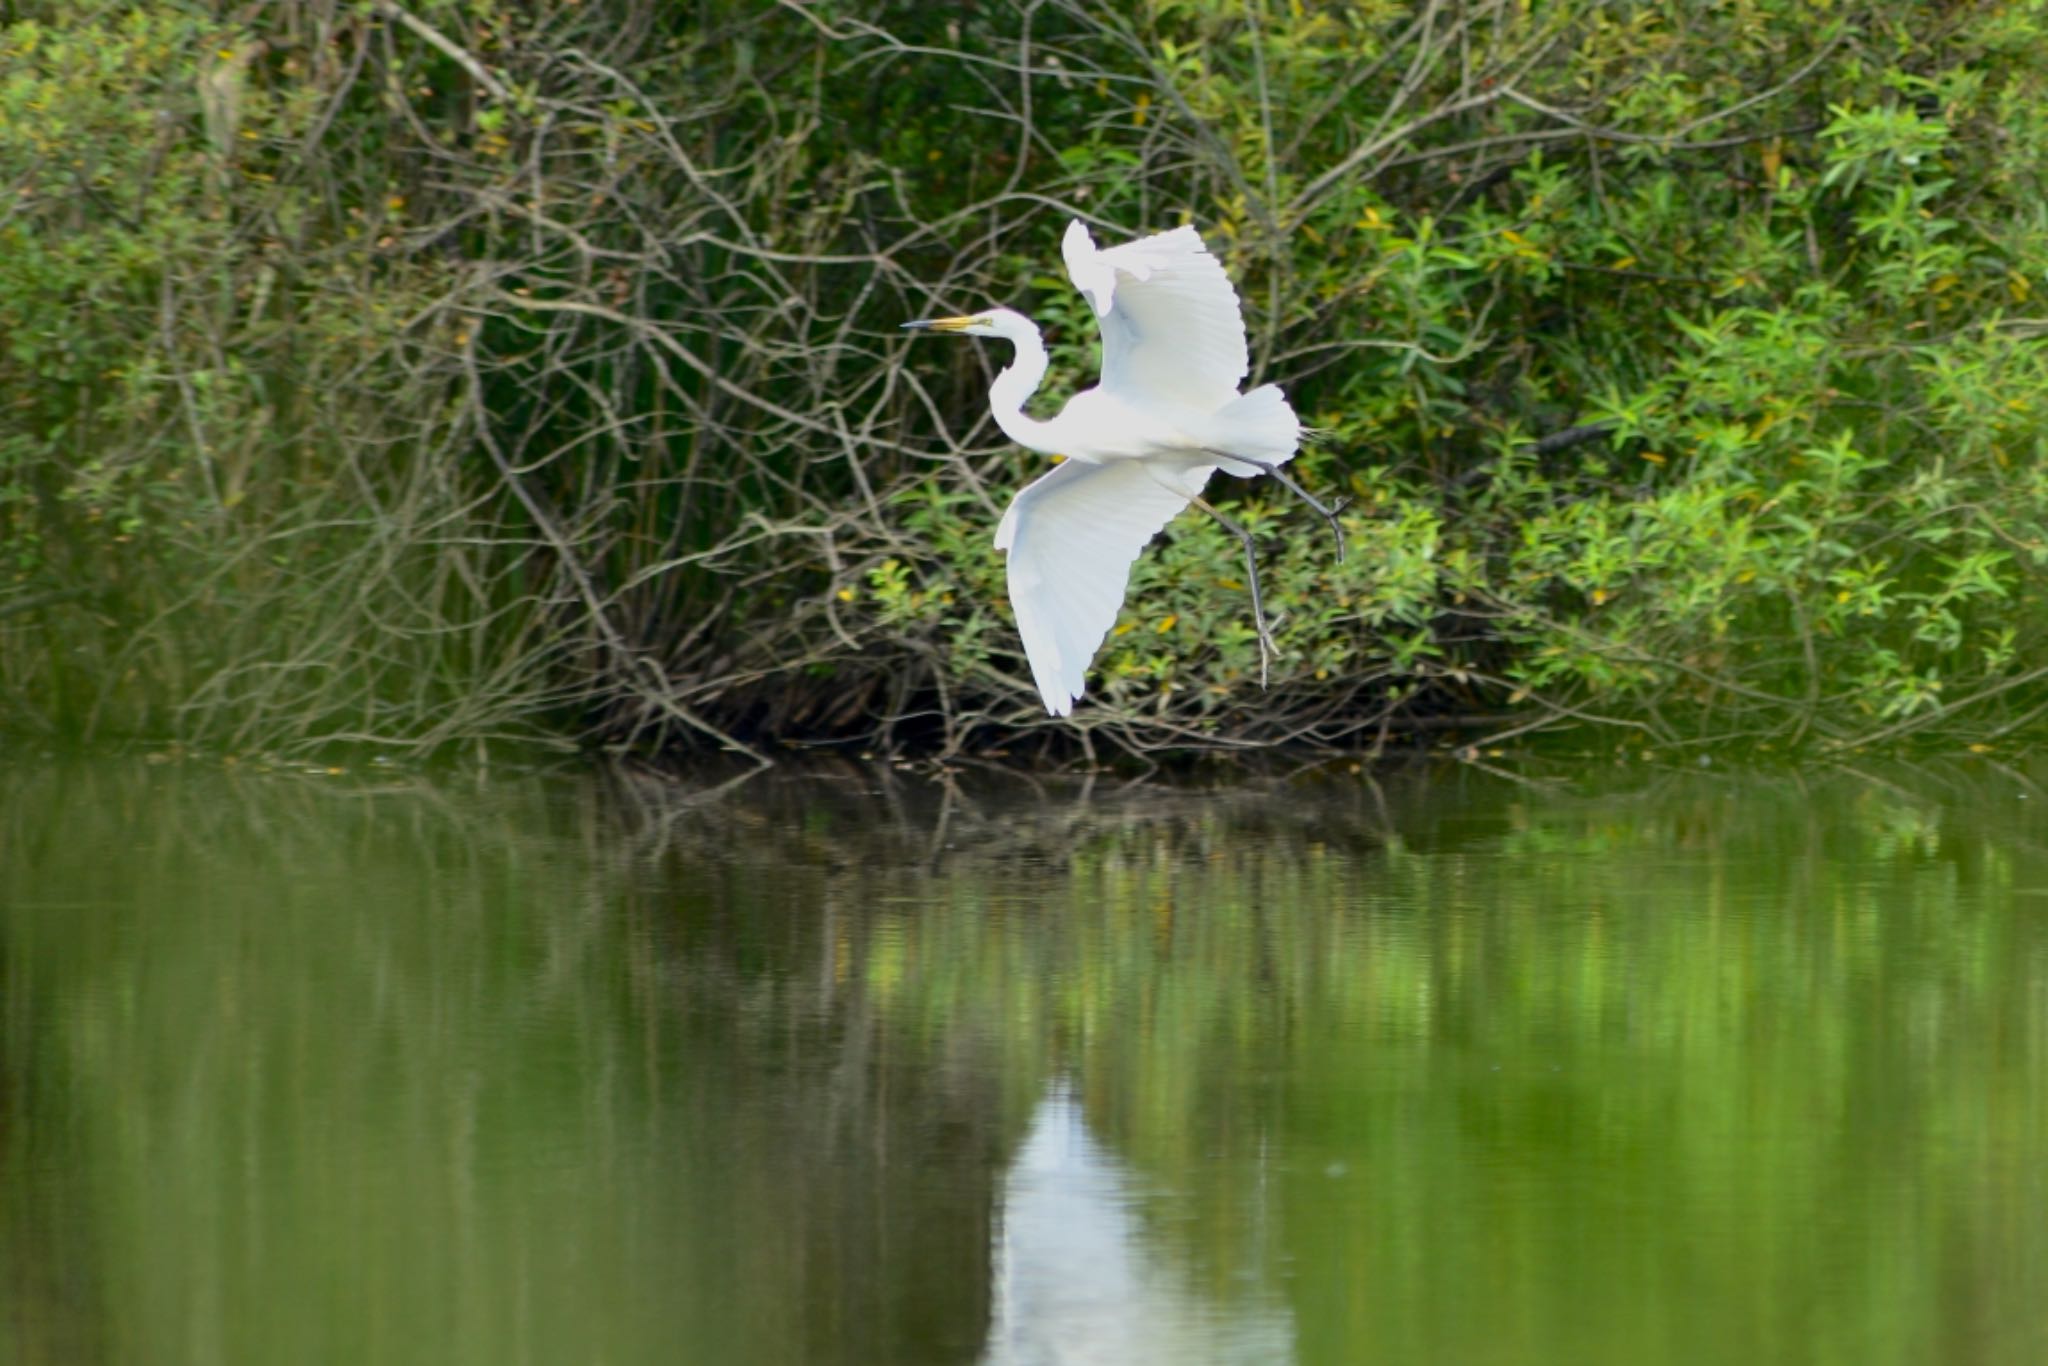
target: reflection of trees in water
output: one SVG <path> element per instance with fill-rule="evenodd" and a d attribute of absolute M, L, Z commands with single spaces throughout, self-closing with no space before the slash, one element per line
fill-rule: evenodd
<path fill-rule="evenodd" d="M 1560 1280 L 1601 1272 L 1650 1292 L 1611 1318 L 1613 1344 L 1655 1331 L 1688 1271 L 1640 1256 L 1649 1226 L 1714 1228 L 1742 1266 L 1802 1266 L 1809 1299 L 1859 1284 L 1925 1329 L 1928 1304 L 1886 1286 L 1883 1230 L 1910 1216 L 1911 1189 L 1960 1191 L 2043 1139 L 2019 1103 L 2048 1043 L 2019 1020 L 2040 979 L 2040 933 L 2009 898 L 2048 885 L 2048 797 L 2029 773 L 1974 763 L 1797 776 L 1636 769 L 1599 780 L 1515 782 L 1444 767 L 1366 784 L 1334 775 L 1223 793 L 1063 780 L 1020 792 L 1001 778 L 946 783 L 870 769 L 744 792 L 744 834 L 684 842 L 740 864 L 819 870 L 806 898 L 833 926 L 816 960 L 913 1054 L 974 1040 L 1005 1078 L 1003 1133 L 1022 1122 L 1022 1080 L 1068 1073 L 1105 1151 L 1185 1193 L 1173 1254 L 1212 1299 L 1265 1291 L 1275 1265 L 1332 1235 L 1330 1209 L 1355 1209 L 1341 1256 L 1301 1262 L 1288 1289 L 1306 1330 L 1407 1318 L 1477 1351 L 1476 1330 L 1424 1279 L 1432 1268 Z M 1980 1272 L 2010 1239 L 1989 1206 L 1962 1217 L 1947 1247 Z M 1602 1175 L 1569 1176 L 1552 1208 L 1515 1185 L 1517 1174 L 1569 1162 L 1590 1153 Z M 1267 1149 L 1331 1156 L 1284 1173 L 1260 1165 Z M 1557 1261 L 1545 1239 L 1573 1229 L 1585 1255 Z M 1844 1218 L 1868 1222 L 1865 1238 L 1813 1240 Z M 1494 1229 L 1467 1257 L 1456 1230 Z M 1899 1067 L 1903 1030 L 1925 1066 Z M 1737 1201 L 1765 1211 L 1725 1227 Z M 1370 1266 L 1371 1294 L 1345 1279 Z M 1522 1217 L 1495 1230 L 1503 1205 Z"/>
<path fill-rule="evenodd" d="M 1306 1345 L 1335 1325 L 1430 1302 L 1420 1249 L 1489 1220 L 1503 1162 L 1594 1145 L 1617 1189 L 1648 1191 L 1668 1219 L 1711 1218 L 1729 1136 L 1773 1136 L 1741 1192 L 1794 1213 L 1841 1191 L 1961 1190 L 2042 1139 L 2020 1103 L 2048 1050 L 2023 1008 L 2042 971 L 2041 932 L 2009 902 L 2048 887 L 2048 799 L 2026 774 L 1976 766 L 1770 779 L 1640 773 L 1620 795 L 1437 766 L 1369 781 L 1335 770 L 1226 790 L 840 765 L 697 790 L 633 776 L 359 784 L 101 764 L 0 775 L 0 966 L 6 989 L 0 1290 L 13 1306 L 53 1304 L 38 1350 L 56 1360 L 190 1328 L 191 1305 L 137 1289 L 206 1274 L 258 1305 L 291 1275 L 332 1283 L 331 1305 L 301 1305 L 301 1345 L 358 1320 L 367 1293 L 424 1335 L 465 1327 L 488 1348 L 531 1336 L 632 1354 L 685 1341 L 720 1360 L 968 1360 L 1021 1323 L 992 1293 L 991 1245 L 1030 1211 L 1042 1139 L 1064 1132 L 1132 1294 L 1266 1332 L 1286 1308 Z M 2017 1190 L 1946 1228 L 1958 1274 L 2029 1246 L 2013 1216 L 2040 1207 Z M 1853 1238 L 1818 1259 L 1793 1218 L 1754 1221 L 1748 1258 L 1871 1280 Z M 300 1241 L 308 1227 L 386 1273 L 376 1287 L 326 1268 Z M 1501 1256 L 1539 1262 L 1548 1223 L 1533 1217 L 1490 1235 Z M 493 1329 L 482 1315 L 509 1282 L 529 1286 L 528 1318 Z M 260 1313 L 222 1314 L 223 1346 L 288 1330 Z M 1585 1266 L 1641 1275 L 1628 1263 L 1588 1224 Z M 1358 1212 L 1337 1255 L 1321 1256 L 1331 1209 Z M 270 1267 L 237 1260 L 249 1228 L 274 1240 Z M 1130 1191 L 1171 1191 L 1172 1220 L 1155 1221 Z M 32 1176 L 50 1152 L 78 1178 Z M 611 1306 L 602 1326 L 574 1321 L 590 1301 Z M 1333 1156 L 1276 1167 L 1267 1152 Z M 1888 1069 L 1903 1036 L 1917 1064 Z M 1373 1296 L 1344 1277 L 1374 1267 Z"/>
<path fill-rule="evenodd" d="M 954 1350 L 970 1325 L 976 1350 L 989 1330 L 991 1218 L 1006 1168 L 1014 1198 L 1020 1173 L 1003 1156 L 1018 1146 L 1047 1077 L 1082 1048 L 1074 1017 L 1054 998 L 1088 948 L 1069 941 L 1073 868 L 1098 858 L 1205 862 L 1216 849 L 1226 804 L 1253 847 L 1275 847 L 1256 793 L 1221 796 L 1154 786 L 993 775 L 948 783 L 872 765 L 810 769 L 796 782 L 773 775 L 706 797 L 622 778 L 614 796 L 634 811 L 630 859 L 658 871 L 641 885 L 670 904 L 661 924 L 662 956 L 703 1026 L 743 1073 L 795 1065 L 806 1073 L 770 1087 L 735 1085 L 743 1106 L 766 1110 L 777 1135 L 761 1149 L 803 1153 L 803 1169 L 772 1200 L 792 1206 L 809 1245 L 794 1257 L 825 1293 L 802 1292 L 802 1303 L 834 1305 L 830 1320 L 867 1333 L 916 1307 L 946 1319 L 912 1334 L 863 1339 L 874 1360 L 915 1345 Z M 1124 1221 L 1128 1255 L 1160 1294 L 1126 1310 L 1155 1333 L 1169 1304 L 1193 1308 L 1220 1278 L 1188 1279 L 1172 1240 L 1140 1241 L 1134 1211 L 1100 1210 Z M 1107 888 L 1082 894 L 1101 909 L 1120 905 Z M 922 1227 L 907 1235 L 903 1212 L 915 1204 Z M 1090 1147 L 1100 1170 L 1115 1168 L 1106 1148 Z M 1031 1205 L 998 1216 L 1007 1232 Z"/>
<path fill-rule="evenodd" d="M 0 1233 L 11 1345 L 109 1340 L 105 1356 L 137 1359 L 142 1341 L 202 1342 L 227 1361 L 334 1352 L 407 1323 L 413 1352 L 434 1359 L 654 1359 L 684 1349 L 718 1361 L 971 1359 L 986 1334 L 996 1075 L 964 1035 L 952 1049 L 901 1048 L 855 972 L 834 980 L 832 927 L 811 868 L 765 860 L 742 838 L 743 866 L 624 857 L 625 836 L 586 780 L 513 776 L 471 790 L 394 775 L 382 783 L 230 775 L 197 767 L 90 764 L 8 776 L 0 826 L 10 857 L 0 869 L 0 962 L 8 970 L 7 1153 L 24 1160 L 30 1136 L 58 1155 L 43 1169 L 82 1174 L 76 1184 L 16 1171 Z M 254 1266 L 243 1249 L 257 1235 L 271 1250 Z"/>

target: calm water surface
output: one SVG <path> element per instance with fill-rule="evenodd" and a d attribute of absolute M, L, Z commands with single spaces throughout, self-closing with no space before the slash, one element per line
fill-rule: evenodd
<path fill-rule="evenodd" d="M 833 769 L 715 791 L 609 776 L 256 775 L 193 765 L 98 762 L 0 769 L 0 1359 L 24 1363 L 922 1363 L 2036 1363 L 2048 1361 L 2048 794 L 2027 773 L 1986 764 L 1793 778 L 1640 773 L 1534 781 L 1446 767 L 1373 780 L 1345 773 L 1226 792 Z"/>

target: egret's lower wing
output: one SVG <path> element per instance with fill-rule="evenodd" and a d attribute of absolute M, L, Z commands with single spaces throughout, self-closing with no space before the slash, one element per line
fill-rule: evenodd
<path fill-rule="evenodd" d="M 996 536 L 996 547 L 1007 552 L 1009 593 L 1032 673 L 1049 713 L 1065 716 L 1084 692 L 1086 668 L 1117 617 L 1131 565 L 1147 543 L 1202 489 L 1214 467 L 1171 468 L 1129 460 L 1095 464 L 1068 460 L 1021 491 L 1005 513 Z"/>

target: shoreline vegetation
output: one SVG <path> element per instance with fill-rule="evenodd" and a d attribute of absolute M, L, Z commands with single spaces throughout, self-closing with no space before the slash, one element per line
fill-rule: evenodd
<path fill-rule="evenodd" d="M 295 756 L 346 743 L 417 755 L 499 741 L 596 744 L 643 754 L 837 741 L 890 752 L 1138 755 L 1275 745 L 1349 751 L 1571 731 L 1668 753 L 1708 746 L 1783 753 L 2028 743 L 2048 719 L 2048 359 L 2048 2 L 1965 6 L 1772 0 L 1730 6 L 1491 3 L 874 4 L 290 0 L 258 7 L 46 1 L 0 8 L 0 734 Z M 1185 516 L 1145 555 L 1072 722 L 1045 717 L 1022 660 L 991 539 L 1003 504 L 1040 467 L 988 421 L 985 388 L 1002 355 L 976 347 L 912 353 L 900 321 L 1005 303 L 1048 327 L 1053 406 L 1095 374 L 1091 325 L 1059 267 L 1058 234 L 1075 214 L 1115 239 L 1193 222 L 1244 296 L 1256 382 L 1280 381 L 1321 439 L 1293 467 L 1312 491 L 1350 497 L 1346 561 L 1282 491 L 1225 481 L 1223 507 L 1255 532 L 1281 655 L 1263 692 L 1236 543 Z"/>

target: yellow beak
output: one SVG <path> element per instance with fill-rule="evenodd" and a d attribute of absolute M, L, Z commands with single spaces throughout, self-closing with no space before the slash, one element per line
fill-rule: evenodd
<path fill-rule="evenodd" d="M 915 321 L 902 324 L 903 330 L 929 330 L 941 332 L 961 332 L 980 320 L 972 316 L 956 316 L 927 320 Z"/>

